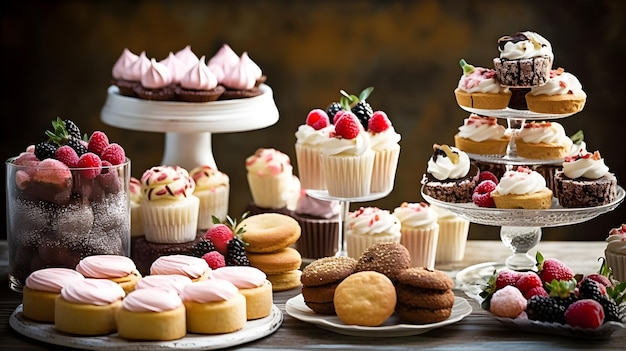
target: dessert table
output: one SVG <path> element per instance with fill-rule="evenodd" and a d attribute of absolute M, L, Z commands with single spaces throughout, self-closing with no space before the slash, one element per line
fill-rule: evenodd
<path fill-rule="evenodd" d="M 300 288 L 288 291 L 274 293 L 274 303 L 283 312 L 284 318 L 282 325 L 277 331 L 261 339 L 240 345 L 237 349 L 250 350 L 273 349 L 277 350 L 298 349 L 322 349 L 389 350 L 412 349 L 445 350 L 473 350 L 504 349 L 510 350 L 549 349 L 572 349 L 623 350 L 626 343 L 626 329 L 616 331 L 610 338 L 595 340 L 525 332 L 508 327 L 495 320 L 488 312 L 481 310 L 476 301 L 469 298 L 460 290 L 455 290 L 456 295 L 468 299 L 473 311 L 461 321 L 417 335 L 397 337 L 348 336 L 325 330 L 294 318 L 285 312 L 286 301 L 300 293 Z M 9 317 L 21 302 L 21 295 L 13 292 L 8 288 L 7 271 L 6 242 L 1 242 L 0 253 L 0 348 L 10 350 L 29 350 L 68 349 L 29 339 L 14 331 L 9 325 Z M 543 241 L 533 250 L 538 250 L 546 257 L 558 258 L 571 267 L 578 273 L 591 273 L 597 271 L 600 264 L 598 258 L 602 256 L 606 244 L 600 241 L 592 242 Z M 511 254 L 499 240 L 487 241 L 470 240 L 467 244 L 465 257 L 462 262 L 436 266 L 436 268 L 447 272 L 454 277 L 455 273 L 468 266 L 489 261 L 502 261 Z"/>

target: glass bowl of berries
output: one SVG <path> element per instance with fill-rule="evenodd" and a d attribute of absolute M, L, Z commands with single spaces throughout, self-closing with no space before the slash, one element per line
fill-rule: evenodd
<path fill-rule="evenodd" d="M 130 255 L 130 162 L 120 144 L 109 142 L 107 135 L 100 131 L 81 137 L 81 132 L 74 122 L 57 118 L 52 124 L 54 129 L 46 131 L 47 140 L 28 147 L 19 155 L 6 160 L 6 216 L 9 253 L 9 284 L 11 289 L 21 292 L 27 278 L 33 271 L 48 267 L 61 267 L 74 268 L 80 259 L 87 256 L 101 254 Z"/>

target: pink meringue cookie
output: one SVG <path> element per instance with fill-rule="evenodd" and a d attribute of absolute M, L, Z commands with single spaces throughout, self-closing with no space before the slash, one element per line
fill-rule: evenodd
<path fill-rule="evenodd" d="M 182 49 L 175 53 L 175 55 L 188 69 L 196 64 L 197 64 L 198 60 L 199 60 L 196 54 L 191 50 L 191 46 L 187 45 L 186 47 Z"/>
<path fill-rule="evenodd" d="M 172 82 L 172 77 L 170 71 L 168 67 L 158 62 L 154 59 L 151 59 L 149 68 L 144 73 L 141 77 L 141 85 L 146 88 L 151 89 L 158 89 L 163 88 L 169 86 Z"/>
<path fill-rule="evenodd" d="M 180 82 L 187 72 L 189 68 L 184 62 L 177 57 L 176 57 L 171 51 L 167 57 L 159 62 L 164 65 L 169 69 L 172 79 L 172 83 L 176 84 Z"/>
<path fill-rule="evenodd" d="M 206 66 L 205 61 L 205 56 L 202 56 L 198 63 L 189 69 L 180 81 L 181 88 L 196 90 L 210 90 L 215 88 L 218 84 L 218 80 L 214 73 Z"/>
<path fill-rule="evenodd" d="M 118 79 L 124 79 L 124 76 L 128 74 L 128 72 L 131 68 L 132 64 L 140 57 L 129 50 L 130 49 L 124 48 L 122 55 L 118 59 L 114 65 L 112 69 L 112 74 L 113 78 Z"/>
<path fill-rule="evenodd" d="M 223 78 L 226 72 L 227 72 L 234 66 L 239 62 L 239 57 L 232 49 L 228 44 L 223 44 L 213 57 L 211 57 L 206 65 L 218 76 Z"/>
<path fill-rule="evenodd" d="M 131 64 L 129 68 L 122 77 L 123 79 L 136 82 L 140 82 L 143 75 L 150 67 L 150 61 L 147 57 L 145 51 L 142 51 L 136 60 Z"/>

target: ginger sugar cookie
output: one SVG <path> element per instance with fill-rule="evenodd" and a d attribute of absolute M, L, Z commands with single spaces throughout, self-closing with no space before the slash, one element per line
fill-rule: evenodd
<path fill-rule="evenodd" d="M 344 279 L 336 288 L 334 296 L 334 305 L 336 313 L 340 320 L 346 324 L 352 325 L 369 326 L 379 326 L 385 322 L 393 313 L 396 305 L 396 293 L 394 285 L 386 275 L 373 271 L 361 271 L 353 274 Z"/>

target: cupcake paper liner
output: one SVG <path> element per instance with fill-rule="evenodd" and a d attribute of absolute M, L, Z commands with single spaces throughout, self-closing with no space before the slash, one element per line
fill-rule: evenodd
<path fill-rule="evenodd" d="M 143 236 L 144 234 L 142 215 L 142 210 L 140 205 L 131 202 L 130 208 L 131 212 L 130 211 L 131 225 L 131 237 Z"/>
<path fill-rule="evenodd" d="M 198 229 L 210 229 L 213 225 L 212 215 L 216 217 L 222 222 L 225 220 L 228 213 L 229 199 L 229 185 L 225 185 L 217 188 L 197 191 L 193 194 L 200 199 L 198 219 Z"/>
<path fill-rule="evenodd" d="M 314 219 L 299 217 L 297 216 L 297 220 L 301 227 L 301 235 L 296 244 L 298 250 L 303 258 L 317 259 L 336 255 L 339 247 L 339 229 L 340 223 L 338 219 Z"/>
<path fill-rule="evenodd" d="M 391 149 L 375 151 L 370 192 L 383 192 L 393 189 L 400 150 L 400 145 L 395 145 L 397 146 Z"/>
<path fill-rule="evenodd" d="M 183 200 L 175 201 L 164 201 L 144 202 L 141 207 L 142 209 L 144 233 L 147 241 L 157 243 L 181 243 L 193 241 L 196 237 L 199 205 L 199 199 L 192 195 Z"/>
<path fill-rule="evenodd" d="M 260 176 L 248 172 L 247 177 L 253 201 L 259 207 L 270 209 L 276 209 L 285 207 L 287 203 L 287 199 L 293 175 L 290 173 L 285 173 L 278 176 Z"/>
<path fill-rule="evenodd" d="M 605 256 L 608 266 L 612 269 L 613 277 L 617 280 L 621 282 L 626 282 L 626 255 L 613 253 L 605 250 Z"/>
<path fill-rule="evenodd" d="M 462 218 L 456 217 L 457 218 L 438 220 L 439 230 L 435 262 L 439 263 L 450 262 L 457 262 L 462 260 L 464 256 L 470 223 L 468 220 Z"/>
<path fill-rule="evenodd" d="M 367 152 L 359 156 L 346 156 L 328 155 L 320 154 L 320 159 L 329 195 L 334 197 L 343 198 L 355 198 L 367 196 L 370 191 L 374 158 L 374 152 Z"/>
<path fill-rule="evenodd" d="M 401 234 L 402 232 L 400 243 L 406 247 L 410 254 L 411 258 L 411 266 L 416 267 L 426 267 L 430 269 L 434 269 L 438 243 L 439 231 L 439 224 L 435 222 L 430 228 L 420 229 L 403 226 L 401 229 Z"/>
<path fill-rule="evenodd" d="M 363 235 L 355 234 L 348 232 L 346 235 L 346 239 L 347 255 L 353 258 L 358 259 L 365 250 L 374 244 L 378 242 L 401 242 L 401 234 L 387 234 L 367 235 Z"/>
<path fill-rule="evenodd" d="M 298 170 L 298 174 L 302 188 L 316 190 L 326 190 L 326 184 L 320 163 L 319 150 L 320 149 L 296 144 L 295 147 Z"/>

